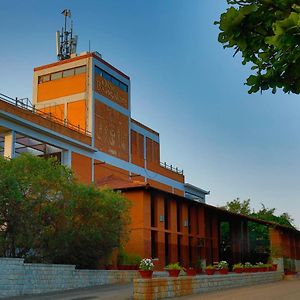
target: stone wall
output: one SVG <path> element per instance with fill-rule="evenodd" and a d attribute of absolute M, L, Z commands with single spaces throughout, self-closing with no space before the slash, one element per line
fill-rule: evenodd
<path fill-rule="evenodd" d="M 278 281 L 282 279 L 282 272 L 264 272 L 262 273 L 246 273 L 240 274 L 216 275 L 209 276 L 205 275 L 195 276 L 193 277 L 183 276 L 176 278 L 164 277 L 166 278 L 140 279 L 134 279 L 134 300 L 146 300 L 166 298 L 177 297 L 186 295 L 199 294 L 206 292 L 237 287 L 273 282 Z"/>
<path fill-rule="evenodd" d="M 0 258 L 0 298 L 5 297 L 29 294 L 44 293 L 54 291 L 101 285 L 107 284 L 131 282 L 134 278 L 138 278 L 139 276 L 137 271 L 122 271 L 114 270 L 110 271 L 106 270 L 76 270 L 74 265 L 41 264 L 25 264 L 23 259 Z"/>

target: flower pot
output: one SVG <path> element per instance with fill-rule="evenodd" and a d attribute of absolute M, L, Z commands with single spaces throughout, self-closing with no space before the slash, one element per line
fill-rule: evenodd
<path fill-rule="evenodd" d="M 219 269 L 219 273 L 223 275 L 229 274 L 228 273 L 228 269 L 226 268 L 222 268 L 224 269 Z"/>
<path fill-rule="evenodd" d="M 277 271 L 277 264 L 273 264 L 273 271 Z"/>
<path fill-rule="evenodd" d="M 168 270 L 169 276 L 170 277 L 178 277 L 180 272 L 180 270 Z"/>
<path fill-rule="evenodd" d="M 187 269 L 186 271 L 186 275 L 189 276 L 196 276 L 196 270 L 194 269 Z"/>
<path fill-rule="evenodd" d="M 199 268 L 195 268 L 196 274 L 201 274 L 202 272 L 202 268 L 201 267 Z"/>
<path fill-rule="evenodd" d="M 234 272 L 239 274 L 243 272 L 243 268 L 236 268 L 235 267 Z"/>
<path fill-rule="evenodd" d="M 145 279 L 151 279 L 153 274 L 153 270 L 139 270 L 139 272 L 142 278 Z"/>
<path fill-rule="evenodd" d="M 205 269 L 206 274 L 209 275 L 213 275 L 215 272 L 215 270 L 213 269 Z"/>

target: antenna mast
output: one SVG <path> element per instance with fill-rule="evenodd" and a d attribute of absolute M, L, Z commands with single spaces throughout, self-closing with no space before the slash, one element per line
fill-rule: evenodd
<path fill-rule="evenodd" d="M 56 52 L 58 60 L 63 60 L 68 59 L 70 58 L 72 54 L 76 54 L 76 52 L 78 36 L 76 35 L 73 36 L 73 23 L 71 20 L 69 27 L 69 31 L 67 27 L 68 25 L 68 17 L 71 18 L 71 12 L 69 9 L 65 9 L 62 13 L 63 14 L 65 18 L 64 23 L 64 28 L 63 26 L 60 34 L 60 30 L 56 32 Z"/>

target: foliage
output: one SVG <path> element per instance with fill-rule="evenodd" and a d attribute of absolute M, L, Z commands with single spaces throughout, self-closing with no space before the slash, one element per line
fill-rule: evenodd
<path fill-rule="evenodd" d="M 217 266 L 219 270 L 220 269 L 228 269 L 228 265 L 227 261 L 220 261 Z"/>
<path fill-rule="evenodd" d="M 153 270 L 154 266 L 154 264 L 151 258 L 145 258 L 141 260 L 139 267 L 142 270 Z"/>
<path fill-rule="evenodd" d="M 134 266 L 139 265 L 139 264 L 142 259 L 139 255 L 133 254 L 127 254 L 124 250 L 120 250 L 117 259 L 117 264 L 120 265 L 130 265 Z"/>
<path fill-rule="evenodd" d="M 300 72 L 299 68 L 300 58 L 300 0 L 227 0 L 229 7 L 220 17 L 219 21 L 214 23 L 219 25 L 220 32 L 218 39 L 224 48 L 233 48 L 235 51 L 234 55 L 240 52 L 243 59 L 242 64 L 250 63 L 254 73 L 248 77 L 246 84 L 250 86 L 249 93 L 271 89 L 274 94 L 278 88 L 282 88 L 285 93 L 300 93 Z"/>
<path fill-rule="evenodd" d="M 245 267 L 244 266 L 242 263 L 237 263 L 239 264 L 234 264 L 232 268 L 233 270 L 237 269 L 241 269 Z"/>
<path fill-rule="evenodd" d="M 10 161 L 0 158 L 0 191 L 0 226 L 2 230 L 0 234 L 0 251 L 3 256 L 16 257 L 23 257 L 28 261 L 38 261 L 56 263 L 68 263 L 75 264 L 80 268 L 96 268 L 100 258 L 108 257 L 113 248 L 120 246 L 122 240 L 126 240 L 129 219 L 128 214 L 129 203 L 118 193 L 108 190 L 99 190 L 92 186 L 86 186 L 78 183 L 69 169 L 59 164 L 53 159 L 45 159 L 27 155 L 22 155 Z"/>
<path fill-rule="evenodd" d="M 242 201 L 238 198 L 230 202 L 227 202 L 225 206 L 221 208 L 223 208 L 231 212 L 237 213 L 253 217 L 259 219 L 267 221 L 276 223 L 282 225 L 288 226 L 289 227 L 294 228 L 293 220 L 291 216 L 287 213 L 286 212 L 281 214 L 282 215 L 276 216 L 275 213 L 276 209 L 274 208 L 268 208 L 263 204 L 261 204 L 261 209 L 257 211 L 253 209 L 251 212 L 250 203 L 250 199 L 249 199 Z"/>
<path fill-rule="evenodd" d="M 176 263 L 170 264 L 169 264 L 164 268 L 167 270 L 181 270 L 183 269 L 177 261 Z"/>
<path fill-rule="evenodd" d="M 214 270 L 216 268 L 212 265 L 207 265 L 205 269 L 212 270 Z"/>

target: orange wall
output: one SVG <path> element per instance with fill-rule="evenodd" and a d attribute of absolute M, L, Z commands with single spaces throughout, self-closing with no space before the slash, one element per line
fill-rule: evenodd
<path fill-rule="evenodd" d="M 44 108 L 38 109 L 41 111 L 45 113 L 46 114 L 53 116 L 53 117 L 58 119 L 63 122 L 64 120 L 64 106 L 62 103 L 61 105 L 57 105 L 49 106 Z"/>
<path fill-rule="evenodd" d="M 129 150 L 128 139 L 129 135 L 128 133 L 129 121 L 128 117 L 117 111 L 113 109 L 101 102 L 96 100 L 95 103 L 95 147 L 102 151 L 119 158 L 128 161 L 129 159 Z"/>
<path fill-rule="evenodd" d="M 70 124 L 77 126 L 79 125 L 81 129 L 86 129 L 86 102 L 85 100 L 81 100 L 79 101 L 71 102 L 67 103 L 67 119 Z"/>
<path fill-rule="evenodd" d="M 72 152 L 72 169 L 78 178 L 80 182 L 87 184 L 91 184 L 92 180 L 92 159 L 83 155 Z"/>
<path fill-rule="evenodd" d="M 95 88 L 95 91 L 100 94 L 114 102 L 127 109 L 128 109 L 128 93 L 115 86 L 114 84 L 109 81 L 105 80 L 104 78 L 97 74 L 95 74 L 94 84 Z"/>
<path fill-rule="evenodd" d="M 129 180 L 129 172 L 125 170 L 118 168 L 106 163 L 101 162 L 97 160 L 95 160 L 94 163 L 94 180 L 97 185 L 97 181 L 101 180 L 102 178 L 107 177 L 111 175 L 127 180 Z"/>
<path fill-rule="evenodd" d="M 144 167 L 144 136 L 141 134 L 133 130 L 131 130 L 131 154 L 132 162 L 137 165 L 143 167 Z"/>
<path fill-rule="evenodd" d="M 146 140 L 147 158 L 147 162 L 151 163 L 155 163 L 159 164 L 160 162 L 160 153 L 159 144 L 156 142 L 147 137 Z"/>
<path fill-rule="evenodd" d="M 57 98 L 71 95 L 84 92 L 86 91 L 86 73 L 82 73 L 74 76 L 60 79 L 38 84 L 37 89 L 37 101 L 39 102 L 53 99 Z"/>

